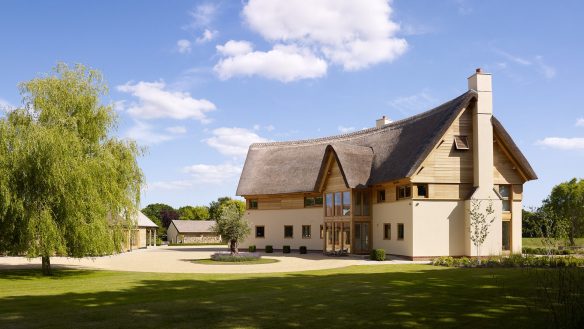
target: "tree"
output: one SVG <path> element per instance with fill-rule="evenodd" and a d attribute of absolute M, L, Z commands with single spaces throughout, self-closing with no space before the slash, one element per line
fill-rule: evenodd
<path fill-rule="evenodd" d="M 111 136 L 117 120 L 112 107 L 100 105 L 100 98 L 108 92 L 100 73 L 80 65 L 72 67 L 59 63 L 51 74 L 19 84 L 24 106 L 9 112 L 0 122 L 0 250 L 13 254 L 26 254 L 28 258 L 42 257 L 43 274 L 51 274 L 50 256 L 63 255 L 72 257 L 99 256 L 122 251 L 126 230 L 133 224 L 131 220 L 137 209 L 143 176 L 136 159 L 142 152 L 134 142 L 119 140 Z"/>
<path fill-rule="evenodd" d="M 209 219 L 209 208 L 205 206 L 185 206 L 178 209 L 179 217 L 182 220 L 205 220 Z"/>
<path fill-rule="evenodd" d="M 251 230 L 247 221 L 243 220 L 243 215 L 236 206 L 232 204 L 222 209 L 221 216 L 217 219 L 216 223 L 213 227 L 213 230 L 218 234 L 229 241 L 230 250 L 231 254 L 238 254 L 238 242 L 248 236 Z"/>
<path fill-rule="evenodd" d="M 470 223 L 470 238 L 476 248 L 477 252 L 477 256 L 480 264 L 480 250 L 489 233 L 490 226 L 494 222 L 495 218 L 494 216 L 490 218 L 490 216 L 494 214 L 493 203 L 490 199 L 484 211 L 482 209 L 482 200 L 472 199 L 471 202 L 471 207 L 469 211 Z"/>
<path fill-rule="evenodd" d="M 541 213 L 539 209 L 532 209 L 534 208 L 528 210 L 522 209 L 522 237 L 528 238 L 532 238 L 539 237 L 542 227 L 542 218 Z"/>
<path fill-rule="evenodd" d="M 153 222 L 159 226 L 159 229 L 157 230 L 157 234 L 161 239 L 165 237 L 167 233 L 167 229 L 170 222 L 165 227 L 163 220 L 163 212 L 168 211 L 174 211 L 174 208 L 168 205 L 160 203 L 156 203 L 154 204 L 150 204 L 141 210 L 143 214 L 150 218 Z"/>
<path fill-rule="evenodd" d="M 221 213 L 223 208 L 228 207 L 226 206 L 234 205 L 242 215 L 245 213 L 246 206 L 244 201 L 239 200 L 235 200 L 229 197 L 221 197 L 216 200 L 211 202 L 209 208 L 209 219 L 215 220 L 221 217 Z"/>
<path fill-rule="evenodd" d="M 549 197 L 543 203 L 543 207 L 550 215 L 555 217 L 554 222 L 558 223 L 563 222 L 567 229 L 567 235 L 571 245 L 575 245 L 575 237 L 584 236 L 584 179 L 579 180 L 575 178 L 571 180 L 554 186 Z"/>

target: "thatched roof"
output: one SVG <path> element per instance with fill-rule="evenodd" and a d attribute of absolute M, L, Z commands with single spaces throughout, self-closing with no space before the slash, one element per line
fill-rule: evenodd
<path fill-rule="evenodd" d="M 446 132 L 461 110 L 476 100 L 476 92 L 469 91 L 429 111 L 376 128 L 366 129 L 348 134 L 316 139 L 296 141 L 252 144 L 249 149 L 237 190 L 237 195 L 273 194 L 317 191 L 322 170 L 328 153 L 332 152 L 338 160 L 346 183 L 351 187 L 368 186 L 412 176 L 439 140 Z"/>

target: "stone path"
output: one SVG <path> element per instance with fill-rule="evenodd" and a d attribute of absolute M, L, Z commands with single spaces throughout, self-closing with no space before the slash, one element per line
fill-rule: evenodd
<path fill-rule="evenodd" d="M 380 262 L 366 260 L 363 256 L 331 257 L 316 253 L 310 253 L 305 255 L 295 254 L 283 254 L 279 252 L 271 254 L 262 254 L 263 257 L 276 259 L 280 262 L 265 264 L 243 265 L 208 265 L 193 263 L 192 260 L 199 259 L 208 259 L 212 253 L 219 251 L 226 251 L 227 248 L 219 246 L 163 246 L 149 249 L 142 249 L 112 256 L 79 259 L 60 257 L 51 257 L 51 264 L 55 267 L 98 269 L 120 271 L 173 273 L 261 273 L 292 272 L 313 270 L 330 269 L 356 265 L 405 264 L 426 264 L 430 262 L 398 260 L 391 260 Z M 29 260 L 23 257 L 0 257 L 0 269 L 23 268 L 40 268 L 40 258 Z"/>

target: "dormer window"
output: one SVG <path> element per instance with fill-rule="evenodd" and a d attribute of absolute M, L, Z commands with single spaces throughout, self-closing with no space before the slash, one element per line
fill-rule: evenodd
<path fill-rule="evenodd" d="M 469 144 L 467 136 L 454 136 L 454 140 L 456 149 L 459 150 L 469 150 Z"/>

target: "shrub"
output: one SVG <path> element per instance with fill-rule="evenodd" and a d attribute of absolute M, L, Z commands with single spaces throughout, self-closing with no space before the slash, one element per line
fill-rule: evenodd
<path fill-rule="evenodd" d="M 373 260 L 380 261 L 384 261 L 385 259 L 385 250 L 383 249 L 375 249 L 371 251 L 370 255 L 370 259 Z"/>
<path fill-rule="evenodd" d="M 251 252 L 256 252 L 256 247 L 255 245 L 251 245 L 248 247 L 248 251 Z"/>
<path fill-rule="evenodd" d="M 436 266 L 459 267 L 584 267 L 584 259 L 571 256 L 563 257 L 536 256 L 530 255 L 522 256 L 524 255 L 515 254 L 508 256 L 491 256 L 483 259 L 479 265 L 477 257 L 469 259 L 465 257 L 460 258 L 444 257 L 438 257 L 433 260 L 432 264 Z"/>
<path fill-rule="evenodd" d="M 284 247 L 283 245 L 283 253 L 290 253 L 291 251 L 291 249 L 289 245 L 285 245 Z"/>
<path fill-rule="evenodd" d="M 211 259 L 215 261 L 228 262 L 242 262 L 251 261 L 255 260 L 260 259 L 260 255 L 256 253 L 248 253 L 244 252 L 232 255 L 230 252 L 219 252 L 211 255 Z"/>
<path fill-rule="evenodd" d="M 307 254 L 307 247 L 305 246 L 300 246 L 299 250 L 300 254 Z"/>
<path fill-rule="evenodd" d="M 265 252 L 268 253 L 273 253 L 273 246 L 271 245 L 267 245 L 265 248 Z"/>

